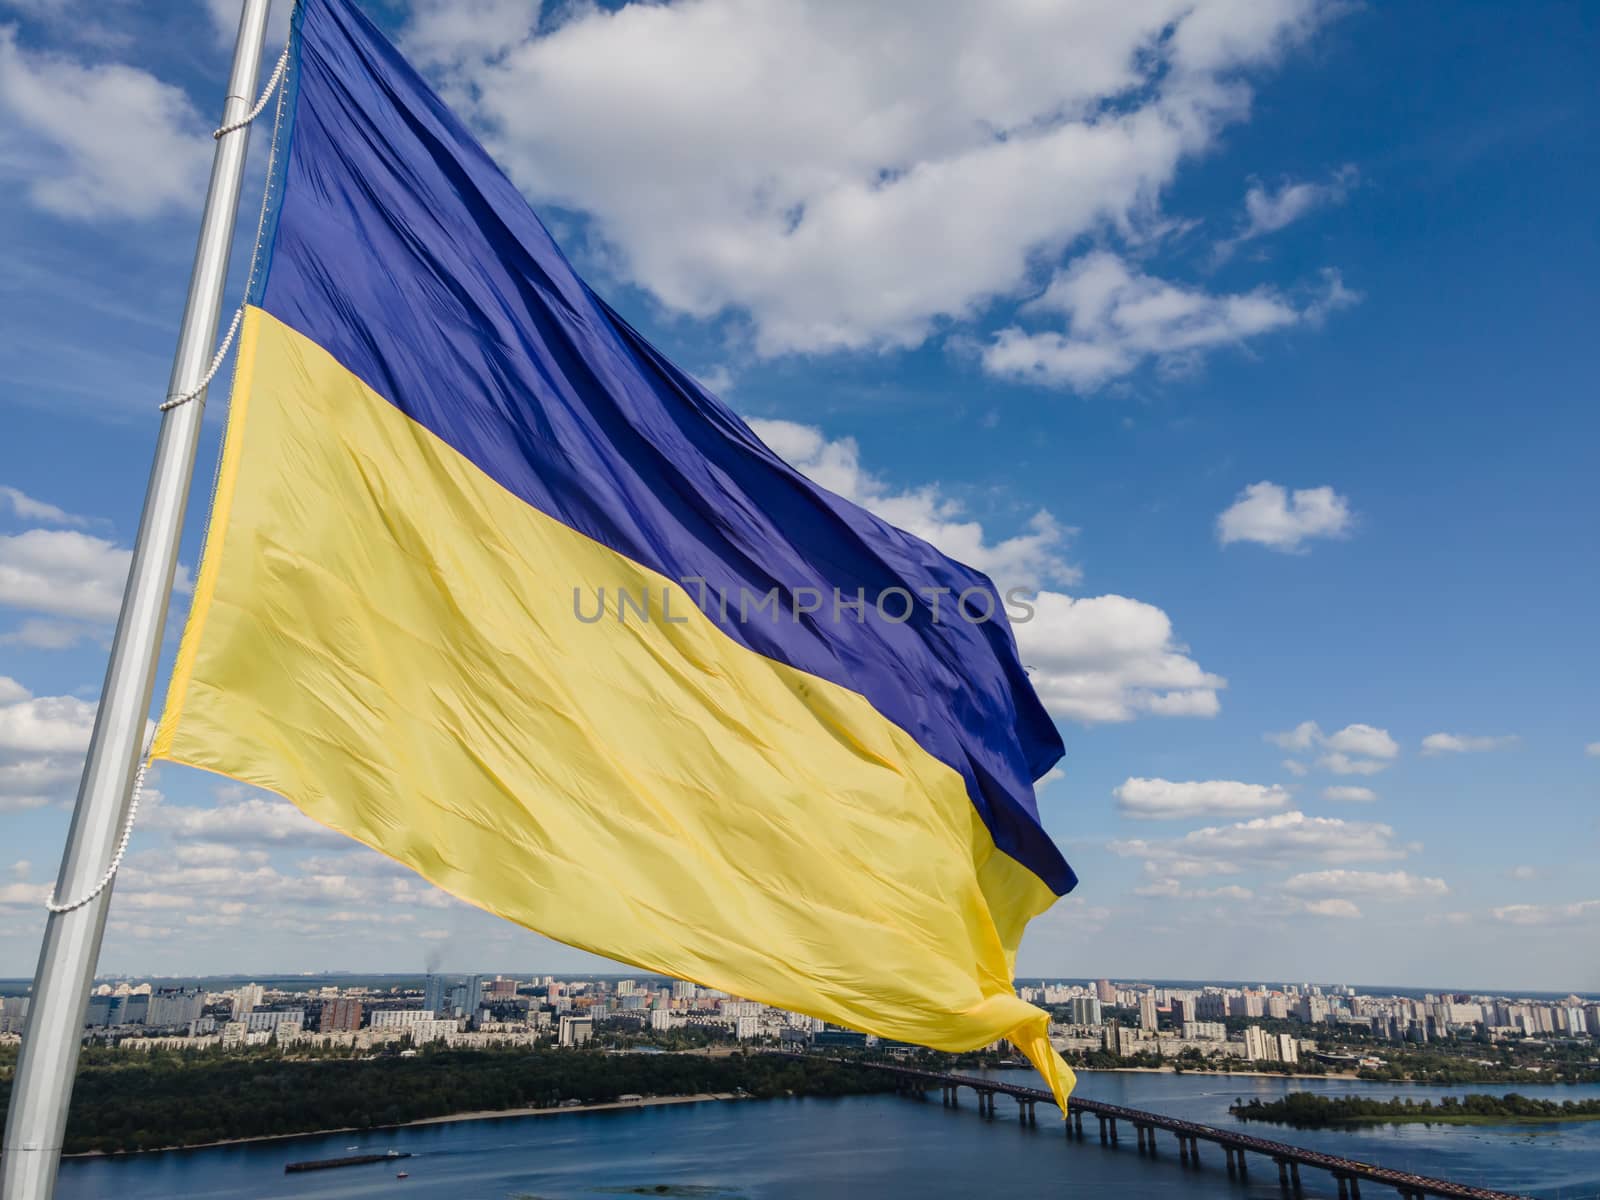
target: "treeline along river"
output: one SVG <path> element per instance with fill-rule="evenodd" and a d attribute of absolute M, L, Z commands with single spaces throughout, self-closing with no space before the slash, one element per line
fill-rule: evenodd
<path fill-rule="evenodd" d="M 1037 1126 L 1023 1126 L 1003 1096 L 993 1122 L 980 1119 L 969 1094 L 959 1110 L 944 1109 L 936 1091 L 928 1103 L 882 1094 L 737 1101 L 473 1121 L 151 1154 L 70 1160 L 63 1168 L 59 1200 L 153 1200 L 179 1195 L 189 1200 L 328 1200 L 400 1195 L 432 1200 L 581 1200 L 648 1195 L 715 1200 L 797 1200 L 816 1197 L 961 1197 L 966 1200 L 1005 1194 L 1255 1200 L 1279 1196 L 1275 1174 L 1260 1163 L 1246 1185 L 1229 1180 L 1219 1153 L 1203 1146 L 1200 1170 L 1184 1169 L 1170 1141 L 1155 1160 L 1139 1156 L 1129 1137 L 1116 1149 L 1065 1138 L 1054 1110 L 1040 1109 Z M 1396 1126 L 1276 1131 L 1272 1136 L 1333 1153 L 1549 1200 L 1600 1198 L 1600 1122 L 1544 1125 Z M 1467 1089 L 1353 1082 L 1144 1073 L 1085 1073 L 1079 1086 L 1085 1096 L 1227 1127 L 1242 1128 L 1226 1110 L 1237 1100 L 1277 1100 L 1293 1092 L 1441 1100 Z M 284 1176 L 285 1162 L 346 1154 L 354 1144 L 363 1152 L 403 1151 L 415 1155 L 399 1169 L 383 1164 L 301 1176 Z M 1600 1100 L 1600 1084 L 1517 1089 L 1539 1100 Z M 1333 1196 L 1333 1182 L 1316 1171 L 1304 1175 L 1308 1197 Z M 1033 1083 L 1032 1073 L 1018 1071 L 1003 1078 Z"/>
<path fill-rule="evenodd" d="M 892 1090 L 892 1080 L 884 1074 L 821 1060 L 802 1060 L 768 1055 L 612 1054 L 570 1050 L 435 1050 L 410 1057 L 284 1059 L 268 1055 L 87 1052 L 76 1082 L 66 1138 L 67 1153 L 138 1151 L 346 1128 L 366 1129 L 478 1110 L 554 1107 L 564 1102 L 610 1102 L 627 1093 L 660 1096 L 740 1092 L 759 1099 L 797 1094 L 825 1096 Z M 0 1122 L 5 1116 L 6 1096 L 0 1087 Z"/>

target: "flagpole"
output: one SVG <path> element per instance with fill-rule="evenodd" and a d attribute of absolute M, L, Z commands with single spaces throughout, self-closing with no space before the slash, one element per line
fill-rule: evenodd
<path fill-rule="evenodd" d="M 55 900 L 66 904 L 90 892 L 104 877 L 121 836 L 140 758 L 203 414 L 203 394 L 164 413 L 104 685 L 55 890 Z M 86 904 L 48 916 L 11 1095 L 0 1166 L 0 1196 L 5 1200 L 49 1200 L 53 1196 L 85 1015 L 111 897 L 109 885 Z M 218 138 L 167 396 L 177 398 L 196 388 L 206 373 L 216 338 L 246 157 L 247 125 Z M 270 0 L 244 0 L 221 125 L 231 126 L 249 114 L 257 81 Z"/>

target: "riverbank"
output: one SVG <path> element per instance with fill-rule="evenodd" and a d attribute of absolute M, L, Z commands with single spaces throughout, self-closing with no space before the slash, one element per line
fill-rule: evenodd
<path fill-rule="evenodd" d="M 125 1151 L 90 1151 L 62 1155 L 67 1159 L 97 1159 L 191 1151 L 344 1134 L 370 1135 L 413 1127 L 508 1118 L 534 1117 L 710 1102 L 721 1102 L 750 1098 L 729 1092 L 643 1097 L 637 1100 L 623 1100 L 549 1107 L 523 1107 L 499 1110 L 477 1110 L 416 1119 L 387 1125 L 362 1128 L 345 1126 L 283 1134 L 234 1138 L 177 1146 Z"/>
<path fill-rule="evenodd" d="M 1561 1115 L 1531 1116 L 1458 1114 L 1444 1115 L 1435 1114 L 1426 1116 L 1393 1116 L 1334 1118 L 1312 1122 L 1298 1122 L 1275 1120 L 1264 1118 L 1241 1118 L 1265 1124 L 1275 1124 L 1297 1129 L 1349 1129 L 1408 1124 L 1437 1125 L 1469 1125 L 1492 1126 L 1568 1124 L 1584 1122 L 1600 1121 L 1600 1114 L 1569 1116 Z"/>
<path fill-rule="evenodd" d="M 1098 1074 L 1167 1074 L 1223 1077 L 1354 1081 L 1359 1079 L 1357 1072 L 1343 1071 L 1329 1071 L 1318 1074 L 1288 1074 L 1283 1072 L 1182 1068 L 1167 1065 L 1156 1067 L 1128 1067 L 1106 1068 L 1074 1067 L 1074 1072 L 1079 1075 Z"/>
<path fill-rule="evenodd" d="M 1423 1100 L 1420 1104 L 1411 1099 L 1351 1095 L 1333 1096 L 1318 1092 L 1299 1092 L 1266 1102 L 1254 1097 L 1249 1103 L 1235 1103 L 1227 1111 L 1239 1120 L 1287 1126 L 1298 1130 L 1367 1127 L 1408 1124 L 1493 1126 L 1566 1124 L 1600 1120 L 1600 1100 L 1584 1101 L 1533 1099 L 1515 1092 L 1500 1097 L 1479 1093 Z"/>
<path fill-rule="evenodd" d="M 161 1150 L 323 1132 L 397 1128 L 409 1123 L 481 1113 L 480 1120 L 502 1113 L 576 1110 L 577 1104 L 636 1103 L 623 1097 L 677 1098 L 732 1095 L 766 1098 L 796 1095 L 841 1095 L 894 1090 L 894 1080 L 882 1073 L 821 1059 L 794 1059 L 758 1054 L 708 1058 L 698 1055 L 652 1054 L 612 1055 L 574 1049 L 505 1050 L 429 1048 L 414 1056 L 393 1055 L 367 1059 L 297 1060 L 260 1056 L 161 1057 L 89 1063 L 79 1073 L 66 1150 L 75 1154 Z"/>

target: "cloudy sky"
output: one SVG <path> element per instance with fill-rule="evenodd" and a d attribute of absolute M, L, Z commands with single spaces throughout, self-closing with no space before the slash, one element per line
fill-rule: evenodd
<path fill-rule="evenodd" d="M 1041 813 L 1083 882 L 1029 933 L 1018 967 L 1032 974 L 1289 979 L 1542 989 L 1600 989 L 1600 742 L 1595 371 L 1597 123 L 1588 74 L 1598 47 L 1593 15 L 1577 3 L 1366 6 L 1335 0 L 945 0 L 851 6 L 804 0 L 691 0 L 621 7 L 506 0 L 368 0 L 368 10 L 469 119 L 597 288 L 812 476 L 1039 599 L 1019 640 L 1069 752 L 1040 789 Z M 0 977 L 31 973 L 146 479 L 237 8 L 235 0 L 0 0 Z M 120 972 L 412 969 L 573 970 L 598 962 L 468 909 L 267 795 L 161 767 L 117 888 L 102 966 Z M 219 388 L 209 414 L 167 660 L 187 598 L 223 408 Z M 256 137 L 247 198 L 258 196 L 266 137 Z"/>

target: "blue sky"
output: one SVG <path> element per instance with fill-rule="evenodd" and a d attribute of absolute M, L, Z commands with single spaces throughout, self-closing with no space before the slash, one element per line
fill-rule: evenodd
<path fill-rule="evenodd" d="M 1083 884 L 1030 932 L 1018 965 L 1027 973 L 1285 979 L 1600 991 L 1600 706 L 1596 702 L 1596 296 L 1594 12 L 1578 3 L 1367 6 L 1267 0 L 1259 4 L 932 6 L 914 23 L 887 6 L 853 14 L 792 0 L 759 8 L 720 0 L 533 14 L 526 2 L 374 2 L 368 7 L 469 118 L 598 288 L 680 362 L 708 380 L 798 466 L 997 576 L 1045 592 L 1040 618 L 1018 635 L 1069 751 L 1039 803 Z M 231 4 L 0 0 L 0 586 L 0 976 L 30 972 L 104 660 L 107 631 L 149 463 L 231 37 L 218 27 Z M 279 801 L 166 767 L 118 891 L 102 964 L 124 972 L 412 968 L 439 954 L 459 968 L 570 970 L 596 961 L 473 912 L 317 828 Z M 214 388 L 183 559 L 193 569 L 223 407 Z M 246 209 L 258 194 L 266 128 L 254 140 Z M 240 263 L 255 224 L 241 215 Z"/>

